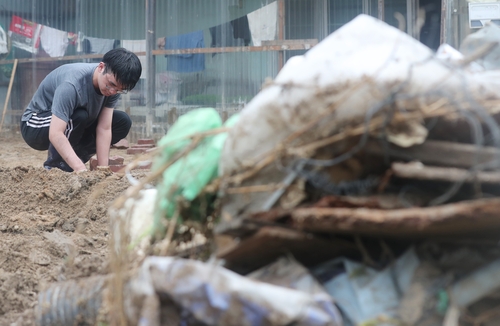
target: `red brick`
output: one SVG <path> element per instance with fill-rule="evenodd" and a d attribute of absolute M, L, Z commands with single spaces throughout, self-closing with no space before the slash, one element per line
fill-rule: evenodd
<path fill-rule="evenodd" d="M 122 165 L 124 162 L 124 158 L 120 156 L 116 155 L 109 157 L 109 165 Z"/>
<path fill-rule="evenodd" d="M 134 144 L 130 147 L 133 148 L 152 148 L 156 146 L 153 144 Z"/>
<path fill-rule="evenodd" d="M 155 141 L 152 139 L 139 139 L 137 142 L 137 144 L 141 145 L 145 145 L 147 144 L 151 145 L 155 145 Z"/>
<path fill-rule="evenodd" d="M 116 155 L 114 156 L 109 157 L 109 165 L 122 165 L 124 162 L 124 158 Z M 89 169 L 92 171 L 96 170 L 98 165 L 97 164 L 97 159 L 96 155 L 95 155 L 91 157 L 89 164 Z"/>
<path fill-rule="evenodd" d="M 124 172 L 124 169 L 125 165 L 109 165 L 110 170 L 115 173 L 120 172 Z"/>
<path fill-rule="evenodd" d="M 145 152 L 148 149 L 144 148 L 131 148 L 127 149 L 127 154 L 131 154 L 133 155 L 137 154 L 141 154 Z"/>

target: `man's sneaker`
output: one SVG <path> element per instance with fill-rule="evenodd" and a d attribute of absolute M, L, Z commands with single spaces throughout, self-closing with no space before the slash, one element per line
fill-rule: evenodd
<path fill-rule="evenodd" d="M 66 172 L 73 172 L 73 170 L 62 158 L 52 144 L 50 144 L 48 150 L 48 155 L 47 159 L 44 163 L 43 165 L 45 169 L 49 170 L 53 168 L 57 168 L 62 170 Z"/>
<path fill-rule="evenodd" d="M 55 165 L 49 165 L 46 160 L 43 165 L 45 169 L 50 170 L 53 168 L 57 168 L 62 170 L 66 172 L 73 172 L 73 169 L 63 161 L 61 162 L 55 163 Z M 54 162 L 49 163 L 52 164 L 54 164 Z"/>

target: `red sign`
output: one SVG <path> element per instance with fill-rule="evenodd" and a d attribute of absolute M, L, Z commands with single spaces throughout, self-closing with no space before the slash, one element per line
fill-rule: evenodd
<path fill-rule="evenodd" d="M 9 35 L 11 39 L 12 45 L 32 53 L 37 53 L 38 51 L 40 40 L 39 38 L 42 25 L 24 19 L 18 16 L 12 16 L 11 23 L 9 29 Z"/>

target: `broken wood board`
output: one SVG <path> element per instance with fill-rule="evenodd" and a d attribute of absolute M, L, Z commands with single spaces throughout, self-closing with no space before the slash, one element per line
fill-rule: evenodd
<path fill-rule="evenodd" d="M 406 195 L 406 200 L 402 201 L 400 197 L 396 194 L 376 194 L 378 195 L 360 196 L 342 196 L 334 195 L 324 196 L 314 204 L 305 206 L 311 208 L 315 207 L 328 208 L 336 207 L 355 208 L 392 209 L 403 208 L 407 208 L 410 201 L 415 206 L 423 206 L 426 201 L 422 197 L 416 196 Z M 290 216 L 294 209 L 286 209 L 279 207 L 265 211 L 261 211 L 251 214 L 249 218 L 236 218 L 224 220 L 216 225 L 214 231 L 218 235 L 229 235 L 235 237 L 240 237 L 248 235 L 267 225 L 275 225 L 276 222 L 286 219 Z"/>
<path fill-rule="evenodd" d="M 398 209 L 388 210 L 360 208 L 299 208 L 292 211 L 287 222 L 293 228 L 309 232 L 332 233 L 344 233 L 374 235 L 384 235 L 396 237 L 412 235 L 417 236 L 459 234 L 472 234 L 476 232 L 500 230 L 500 198 L 493 199 L 479 199 L 454 203 L 431 207 Z"/>
<path fill-rule="evenodd" d="M 355 244 L 345 240 L 339 239 L 331 240 L 318 237 L 310 233 L 285 228 L 277 226 L 274 227 L 266 226 L 259 229 L 255 234 L 243 239 L 236 245 L 225 248 L 218 248 L 217 253 L 217 257 L 226 261 L 226 267 L 240 273 L 247 273 L 273 262 L 277 258 L 284 255 L 291 255 L 298 261 L 306 266 L 310 266 L 339 256 L 351 254 L 357 251 Z"/>
<path fill-rule="evenodd" d="M 359 208 L 389 209 L 406 208 L 408 202 L 407 200 L 403 202 L 398 194 L 376 194 L 378 195 L 358 196 L 342 196 L 332 195 L 324 196 L 310 207 L 336 207 Z M 411 198 L 413 203 L 418 203 L 414 206 L 423 206 L 425 201 L 423 200 L 418 201 L 418 197 Z M 263 214 L 267 214 L 264 211 Z"/>
<path fill-rule="evenodd" d="M 445 167 L 426 166 L 420 162 L 403 163 L 395 162 L 391 166 L 393 176 L 409 179 L 455 182 L 474 182 L 495 184 L 500 183 L 500 173 L 496 172 L 487 172 L 479 171 L 474 173 L 464 169 Z"/>

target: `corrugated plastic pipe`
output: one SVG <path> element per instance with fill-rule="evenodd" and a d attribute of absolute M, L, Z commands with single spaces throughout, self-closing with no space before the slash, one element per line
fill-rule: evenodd
<path fill-rule="evenodd" d="M 95 325 L 103 300 L 103 293 L 109 278 L 105 276 L 97 276 L 76 281 L 74 280 L 56 283 L 45 290 L 39 293 L 38 306 L 36 312 L 36 321 L 38 326 L 81 325 Z"/>

